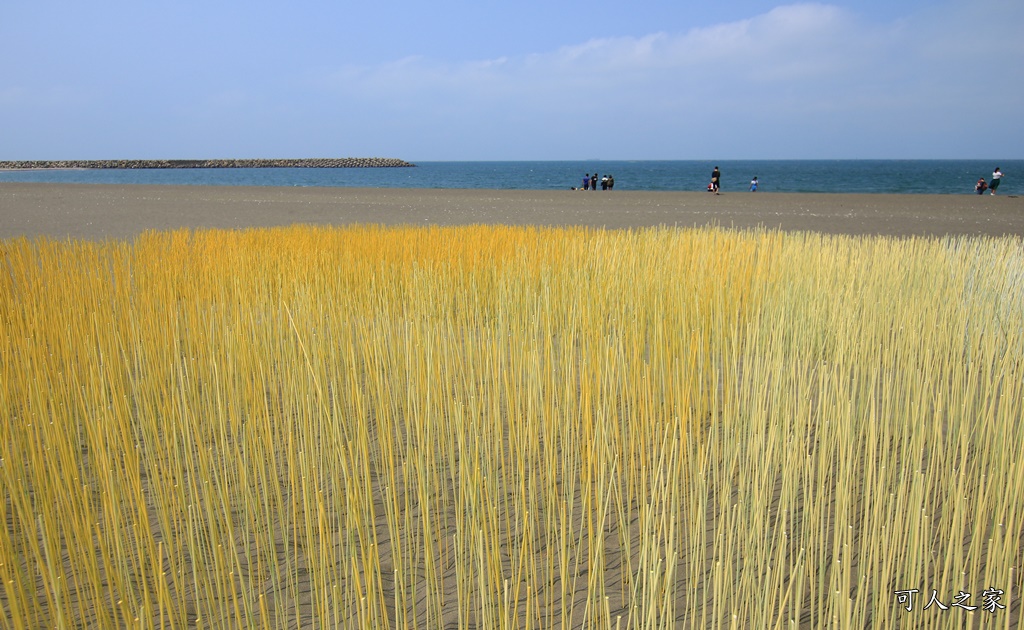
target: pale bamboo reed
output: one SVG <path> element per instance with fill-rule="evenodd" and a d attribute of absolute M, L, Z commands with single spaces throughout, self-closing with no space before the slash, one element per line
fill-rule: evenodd
<path fill-rule="evenodd" d="M 915 587 L 948 603 L 956 592 L 1001 587 L 1008 596 L 995 619 L 1008 625 L 1020 615 L 1024 474 L 1024 254 L 1011 239 L 857 239 L 759 231 L 653 229 L 623 232 L 473 226 L 460 228 L 327 228 L 149 233 L 128 244 L 12 240 L 0 243 L 0 410 L 1 515 L 0 588 L 3 626 L 290 627 L 817 627 L 960 626 L 968 613 L 901 610 L 893 591 Z"/>

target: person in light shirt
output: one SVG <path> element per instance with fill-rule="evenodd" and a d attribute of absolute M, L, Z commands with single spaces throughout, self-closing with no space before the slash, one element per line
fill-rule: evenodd
<path fill-rule="evenodd" d="M 995 195 L 998 187 L 1003 176 L 1003 174 L 998 166 L 997 166 L 993 172 L 992 179 L 989 185 L 990 195 Z"/>

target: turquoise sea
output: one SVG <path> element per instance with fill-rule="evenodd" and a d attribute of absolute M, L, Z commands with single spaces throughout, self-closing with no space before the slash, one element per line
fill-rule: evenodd
<path fill-rule="evenodd" d="M 557 190 L 580 186 L 584 174 L 614 175 L 616 191 L 643 190 L 666 191 L 704 191 L 716 164 L 722 172 L 722 193 L 747 192 L 751 179 L 758 176 L 760 192 L 780 192 L 946 194 L 972 194 L 979 176 L 989 180 L 996 165 L 1005 173 L 998 194 L 1013 195 L 1024 193 L 1024 160 L 686 160 L 680 161 L 596 160 L 592 161 L 531 161 L 417 162 L 412 168 L 358 168 L 330 169 L 280 168 L 244 169 L 181 169 L 0 171 L 0 182 L 42 182 L 140 184 L 427 188 L 451 188 Z"/>

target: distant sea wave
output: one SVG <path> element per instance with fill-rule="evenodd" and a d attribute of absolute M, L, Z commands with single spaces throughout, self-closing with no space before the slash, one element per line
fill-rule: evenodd
<path fill-rule="evenodd" d="M 421 162 L 412 160 L 415 168 L 276 168 L 45 170 L 0 172 L 0 182 L 278 186 L 356 187 L 387 188 L 451 188 L 553 190 L 579 187 L 585 174 L 614 175 L 615 191 L 705 191 L 715 165 L 722 170 L 722 193 L 747 192 L 753 176 L 758 178 L 760 192 L 948 194 L 973 194 L 975 182 L 982 176 L 988 181 L 997 165 L 1004 173 L 999 195 L 1024 194 L 1024 160 L 723 160 L 645 161 L 641 160 Z"/>

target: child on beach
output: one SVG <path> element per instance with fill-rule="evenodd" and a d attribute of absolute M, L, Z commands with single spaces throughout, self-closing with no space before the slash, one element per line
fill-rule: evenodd
<path fill-rule="evenodd" d="M 755 176 L 752 180 L 750 186 L 750 191 L 752 192 L 756 192 L 758 188 L 758 178 Z"/>
<path fill-rule="evenodd" d="M 975 187 L 975 192 L 979 195 L 983 194 L 987 190 L 988 186 L 984 177 L 980 177 Z"/>

